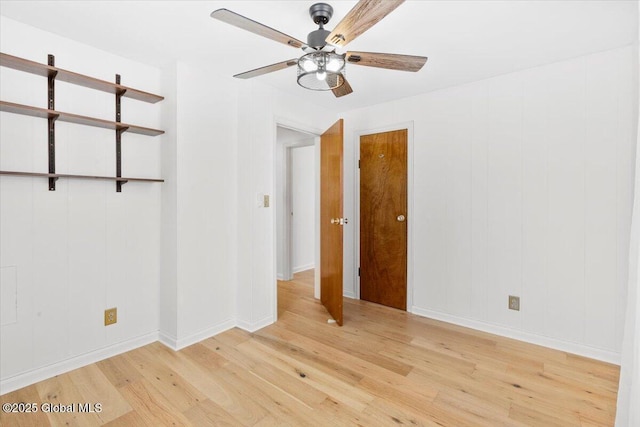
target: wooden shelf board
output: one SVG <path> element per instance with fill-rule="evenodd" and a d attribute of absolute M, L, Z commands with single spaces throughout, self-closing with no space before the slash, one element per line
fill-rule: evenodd
<path fill-rule="evenodd" d="M 5 101 L 0 101 L 0 111 L 7 112 L 43 118 L 48 118 L 57 117 L 57 120 L 67 122 L 109 129 L 115 130 L 120 129 L 125 130 L 132 133 L 153 136 L 162 135 L 164 131 L 155 129 L 100 119 L 52 110 L 36 107 L 13 103 Z"/>
<path fill-rule="evenodd" d="M 124 182 L 128 181 L 147 182 L 164 182 L 164 179 L 142 178 L 118 177 L 83 175 L 69 174 L 47 173 L 24 172 L 12 171 L 0 171 L 0 175 L 6 175 L 21 176 L 34 177 L 57 178 L 91 179 L 104 180 L 117 181 Z"/>
<path fill-rule="evenodd" d="M 164 97 L 106 81 L 73 72 L 53 66 L 32 61 L 10 55 L 4 53 L 0 53 L 0 66 L 6 67 L 46 77 L 56 72 L 56 80 L 63 81 L 81 86 L 114 94 L 119 92 L 124 94 L 121 96 L 150 103 L 156 103 L 164 99 Z"/>

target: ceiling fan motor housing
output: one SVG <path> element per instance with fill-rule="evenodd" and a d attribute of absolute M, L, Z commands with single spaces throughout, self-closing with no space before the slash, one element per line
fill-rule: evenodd
<path fill-rule="evenodd" d="M 309 12 L 312 19 L 315 24 L 322 26 L 327 24 L 331 18 L 333 14 L 333 8 L 329 4 L 323 3 L 316 3 L 309 8 Z"/>
<path fill-rule="evenodd" d="M 320 49 L 326 45 L 326 39 L 331 32 L 322 28 L 313 31 L 308 34 L 307 41 L 307 45 L 316 49 Z"/>
<path fill-rule="evenodd" d="M 324 30 L 323 26 L 329 22 L 333 14 L 333 9 L 329 4 L 323 3 L 315 3 L 309 9 L 309 13 L 315 24 L 319 25 L 319 29 L 309 33 L 307 39 L 307 45 L 313 48 L 320 49 L 326 45 L 326 39 L 331 32 L 327 30 Z"/>

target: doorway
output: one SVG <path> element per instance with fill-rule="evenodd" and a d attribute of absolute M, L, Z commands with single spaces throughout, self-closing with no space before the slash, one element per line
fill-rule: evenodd
<path fill-rule="evenodd" d="M 408 128 L 371 134 L 360 135 L 359 186 L 359 293 L 361 299 L 400 309 L 406 311 L 408 303 L 408 184 L 409 180 L 408 161 Z"/>
<path fill-rule="evenodd" d="M 274 204 L 276 221 L 276 244 L 277 302 L 276 313 L 280 313 L 279 304 L 286 301 L 281 294 L 282 283 L 311 285 L 315 294 L 315 268 L 318 256 L 317 229 L 317 172 L 317 143 L 318 137 L 313 133 L 279 125 L 276 129 L 276 180 L 276 187 Z"/>

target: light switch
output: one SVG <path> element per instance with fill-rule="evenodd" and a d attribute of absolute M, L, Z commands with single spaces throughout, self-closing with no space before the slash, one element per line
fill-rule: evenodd
<path fill-rule="evenodd" d="M 263 207 L 269 207 L 270 205 L 269 195 L 264 195 L 263 200 Z"/>

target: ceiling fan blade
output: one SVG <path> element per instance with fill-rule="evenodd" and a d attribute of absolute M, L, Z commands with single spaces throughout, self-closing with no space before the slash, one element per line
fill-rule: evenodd
<path fill-rule="evenodd" d="M 345 59 L 347 63 L 351 64 L 396 70 L 416 72 L 420 70 L 427 61 L 427 57 L 407 55 L 380 53 L 348 51 L 345 55 Z"/>
<path fill-rule="evenodd" d="M 344 81 L 342 85 L 336 88 L 332 89 L 333 94 L 338 98 L 349 94 L 353 92 L 353 91 L 350 85 L 344 76 L 343 77 Z"/>
<path fill-rule="evenodd" d="M 305 44 L 303 42 L 279 31 L 226 9 L 219 9 L 214 11 L 210 15 L 211 17 L 251 32 L 276 41 L 296 48 L 302 48 Z"/>
<path fill-rule="evenodd" d="M 337 46 L 343 46 L 352 41 L 371 27 L 377 23 L 403 3 L 405 0 L 360 0 L 339 23 L 329 35 L 326 39 L 327 43 Z"/>
<path fill-rule="evenodd" d="M 248 79 L 265 74 L 284 69 L 297 64 L 297 58 L 273 64 L 252 70 L 238 74 L 234 75 L 233 77 L 244 79 Z"/>

